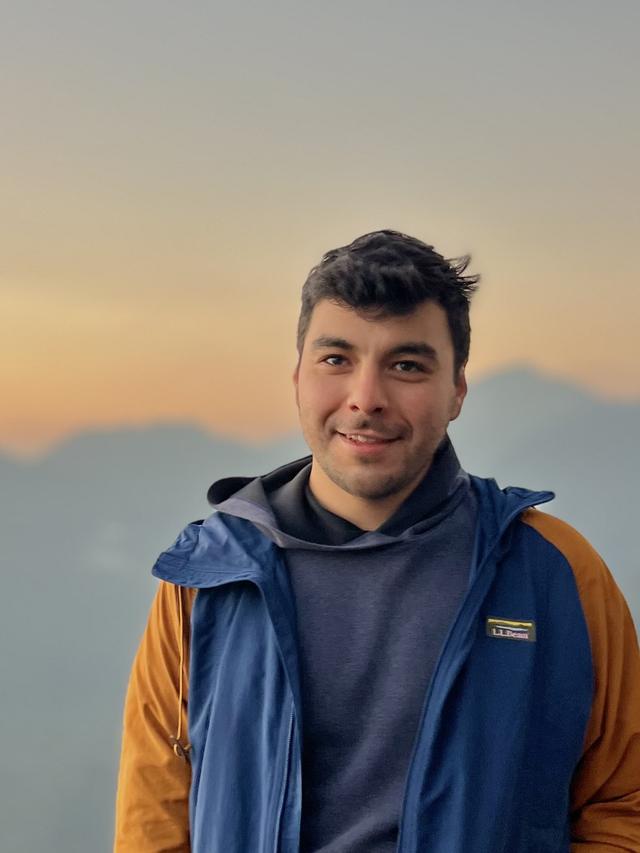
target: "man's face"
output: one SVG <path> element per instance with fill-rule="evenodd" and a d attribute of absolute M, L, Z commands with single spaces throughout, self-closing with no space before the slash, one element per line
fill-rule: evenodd
<path fill-rule="evenodd" d="M 346 493 L 370 501 L 378 501 L 412 490 L 426 472 L 451 420 L 458 416 L 466 393 L 464 370 L 453 380 L 454 353 L 445 311 L 436 302 L 424 302 L 409 315 L 372 319 L 350 308 L 322 299 L 313 311 L 299 363 L 293 376 L 302 431 L 314 457 L 314 466 L 319 466 L 316 476 L 329 481 Z"/>

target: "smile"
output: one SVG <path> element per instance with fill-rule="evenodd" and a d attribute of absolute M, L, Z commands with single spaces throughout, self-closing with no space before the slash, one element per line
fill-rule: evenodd
<path fill-rule="evenodd" d="M 360 452 L 367 452 L 378 451 L 392 444 L 399 439 L 395 438 L 385 438 L 358 433 L 352 433 L 346 434 L 338 432 L 337 434 L 342 440 L 346 444 L 352 448 Z"/>
<path fill-rule="evenodd" d="M 377 436 L 365 435 L 367 434 L 353 433 L 347 434 L 339 433 L 344 437 L 352 441 L 367 443 L 387 443 L 396 439 L 389 439 Z"/>

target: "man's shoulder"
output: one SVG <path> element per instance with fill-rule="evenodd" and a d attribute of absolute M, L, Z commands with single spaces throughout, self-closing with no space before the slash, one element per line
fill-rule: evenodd
<path fill-rule="evenodd" d="M 597 552 L 585 536 L 568 522 L 552 514 L 535 507 L 530 507 L 521 512 L 520 521 L 537 531 L 540 536 L 554 546 L 568 557 L 581 560 L 601 560 Z"/>
<path fill-rule="evenodd" d="M 160 553 L 151 570 L 153 576 L 180 586 L 207 587 L 217 586 L 253 572 L 261 572 L 263 566 L 273 560 L 273 542 L 262 533 L 258 526 L 245 518 L 214 510 L 208 517 L 191 522 L 184 527 L 171 545 Z"/>
<path fill-rule="evenodd" d="M 609 570 L 601 556 L 585 536 L 569 523 L 560 518 L 532 506 L 520 515 L 520 521 L 535 531 L 539 536 L 564 557 L 572 571 L 582 599 L 605 595 L 617 588 Z"/>

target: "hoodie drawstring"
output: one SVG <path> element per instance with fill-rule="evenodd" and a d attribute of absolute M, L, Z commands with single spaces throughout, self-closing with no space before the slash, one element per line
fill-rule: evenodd
<path fill-rule="evenodd" d="M 178 609 L 178 627 L 179 635 L 178 639 L 179 651 L 179 690 L 178 703 L 177 730 L 176 735 L 169 738 L 176 756 L 185 761 L 189 762 L 190 758 L 189 753 L 191 749 L 191 744 L 182 745 L 181 741 L 182 729 L 182 705 L 184 688 L 183 687 L 184 645 L 182 588 L 176 584 L 175 588 L 176 590 Z"/>

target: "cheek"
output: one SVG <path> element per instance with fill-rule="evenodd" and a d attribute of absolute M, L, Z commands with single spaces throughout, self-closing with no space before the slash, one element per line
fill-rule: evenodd
<path fill-rule="evenodd" d="M 426 394 L 422 393 L 405 400 L 405 410 L 413 424 L 425 427 L 440 427 L 447 424 L 451 416 L 453 401 L 452 395 L 443 390 Z"/>
<path fill-rule="evenodd" d="M 307 381 L 298 385 L 298 400 L 300 408 L 308 417 L 317 420 L 323 420 L 340 406 L 339 395 L 336 393 L 337 389 L 329 384 L 311 381 Z"/>

